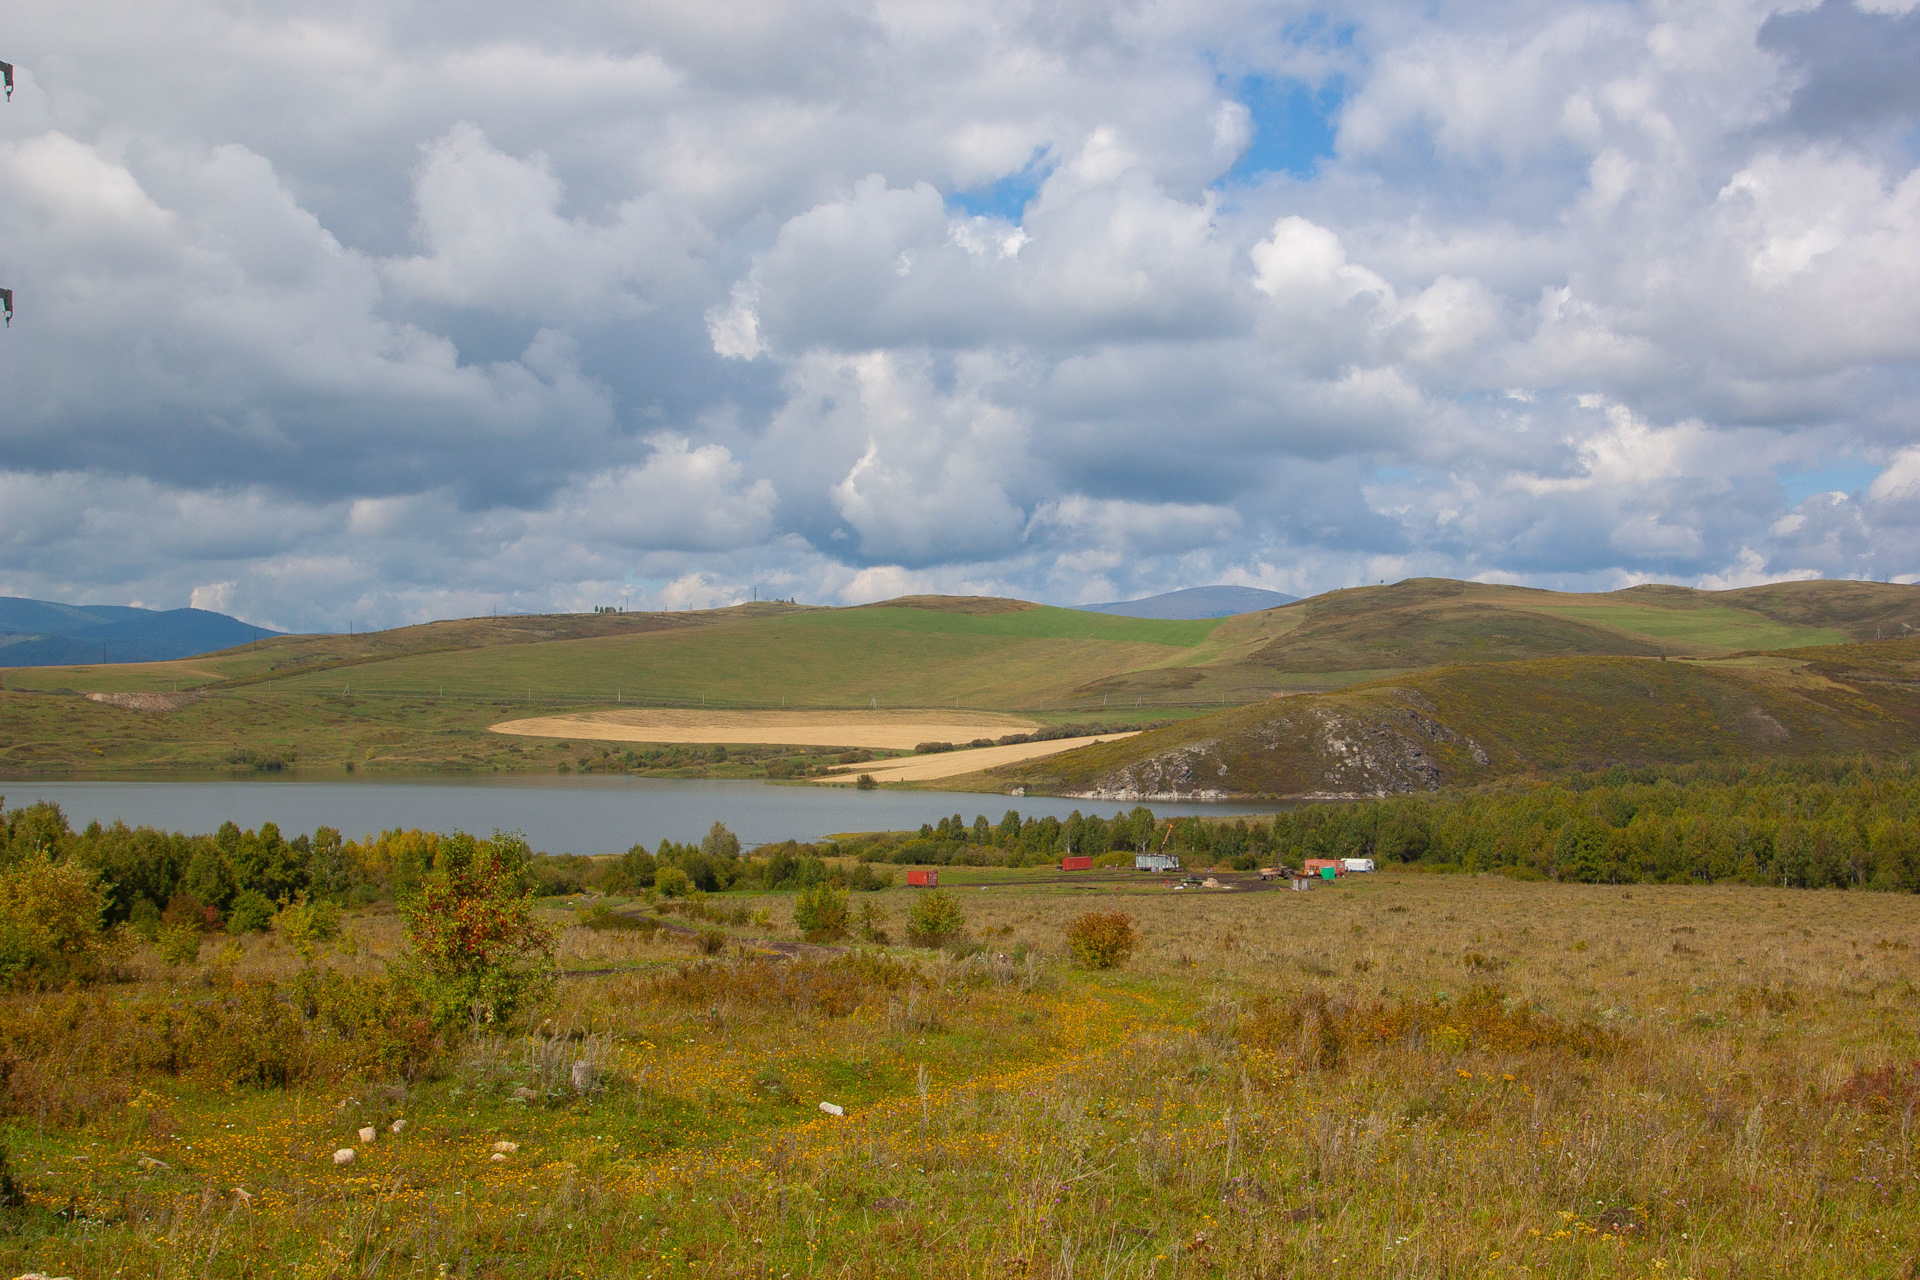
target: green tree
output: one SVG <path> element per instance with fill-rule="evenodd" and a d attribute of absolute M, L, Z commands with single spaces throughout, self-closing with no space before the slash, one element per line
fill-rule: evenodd
<path fill-rule="evenodd" d="M 701 842 L 701 851 L 711 858 L 715 859 L 738 860 L 741 850 L 741 841 L 723 823 L 716 821 Z"/>
<path fill-rule="evenodd" d="M 416 973 L 437 1025 L 502 1023 L 549 987 L 554 977 L 555 934 L 534 916 L 535 884 L 529 872 L 530 850 L 520 834 L 496 832 L 491 840 L 481 841 L 459 832 L 443 841 L 433 868 L 422 878 L 417 892 L 402 903 L 411 950 L 407 965 Z"/>
<path fill-rule="evenodd" d="M 42 985 L 74 979 L 93 980 L 110 951 L 109 940 L 102 932 L 101 924 L 107 893 L 92 870 L 70 861 L 55 861 L 44 848 L 36 849 L 0 873 L 0 985 Z"/>

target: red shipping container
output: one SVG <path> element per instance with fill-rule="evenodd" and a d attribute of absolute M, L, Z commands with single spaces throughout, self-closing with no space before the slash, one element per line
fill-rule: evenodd
<path fill-rule="evenodd" d="M 1327 869 L 1332 869 L 1336 876 L 1343 877 L 1348 873 L 1343 859 L 1307 859 L 1304 864 L 1304 871 L 1310 876 L 1318 876 Z"/>
<path fill-rule="evenodd" d="M 1061 859 L 1060 867 L 1064 871 L 1091 870 L 1094 862 L 1091 856 L 1081 855 L 1079 856 L 1066 856 Z"/>
<path fill-rule="evenodd" d="M 939 887 L 939 872 L 934 869 L 914 869 L 907 872 L 907 884 L 911 887 Z"/>

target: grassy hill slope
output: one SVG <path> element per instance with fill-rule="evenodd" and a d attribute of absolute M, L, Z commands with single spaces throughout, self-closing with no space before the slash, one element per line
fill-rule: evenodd
<path fill-rule="evenodd" d="M 1628 764 L 1910 750 L 1920 738 L 1920 638 L 1784 651 L 1760 659 L 1675 661 L 1619 656 L 1560 658 L 1436 669 L 1319 694 L 1273 700 L 1188 720 L 1132 738 L 993 772 L 971 783 L 1128 800 L 1170 795 L 1316 796 L 1408 793 L 1514 773 Z"/>
<path fill-rule="evenodd" d="M 1300 706 L 1368 707 L 1388 685 L 1500 721 L 1537 719 L 1576 672 L 1537 664 L 1576 659 L 1618 660 L 1577 672 L 1639 671 L 1650 657 L 1726 659 L 1750 651 L 1774 653 L 1749 671 L 1718 662 L 1718 677 L 1755 689 L 1783 662 L 1807 681 L 1846 655 L 1859 669 L 1841 682 L 1879 700 L 1906 677 L 1869 672 L 1881 649 L 1844 642 L 1920 632 L 1920 588 L 1873 583 L 1800 582 L 1716 593 L 1652 586 L 1590 596 L 1436 579 L 1349 590 L 1226 620 L 1164 621 L 1054 608 L 1008 599 L 928 596 L 836 609 L 765 603 L 689 613 L 473 618 L 358 635 L 283 637 L 177 662 L 0 670 L 5 689 L 49 693 L 198 691 L 200 701 L 156 711 L 30 697 L 0 700 L 0 769 L 201 768 L 252 752 L 318 761 L 391 760 L 394 767 L 518 767 L 485 733 L 487 724 L 517 712 L 641 703 L 746 707 L 952 707 L 1145 719 L 1246 702 L 1265 715 L 1271 694 L 1306 691 L 1325 696 Z M 1331 768 L 1302 762 L 1251 773 L 1234 787 L 1261 792 L 1327 789 L 1311 780 Z M 1581 751 L 1610 723 L 1603 712 L 1568 712 Z M 1523 767 L 1558 767 L 1562 756 L 1540 745 L 1512 747 Z M 1466 769 L 1441 741 L 1429 748 L 1444 777 Z M 1709 745 L 1680 732 L 1673 759 Z M 1494 759 L 1510 731 L 1494 725 L 1486 740 Z M 1629 696 L 1593 688 L 1595 705 Z"/>

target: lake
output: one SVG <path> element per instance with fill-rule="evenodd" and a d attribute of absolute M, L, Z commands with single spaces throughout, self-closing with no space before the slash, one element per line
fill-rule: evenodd
<path fill-rule="evenodd" d="M 716 820 L 724 823 L 749 845 L 792 839 L 816 840 L 837 832 L 912 829 L 958 812 L 969 821 L 978 813 L 997 823 L 1009 807 L 1026 816 L 1063 818 L 1075 810 L 1109 816 L 1131 805 L 1038 797 L 784 785 L 750 781 L 669 780 L 614 777 L 432 777 L 373 780 L 0 780 L 0 796 L 15 809 L 44 799 L 59 804 L 76 830 L 95 820 L 194 833 L 210 832 L 229 819 L 248 829 L 272 820 L 288 838 L 330 825 L 352 838 L 398 827 L 489 834 L 493 829 L 520 830 L 542 852 L 591 854 L 623 852 L 635 844 L 698 840 Z M 1160 816 L 1272 814 L 1277 804 L 1168 803 L 1148 806 Z"/>

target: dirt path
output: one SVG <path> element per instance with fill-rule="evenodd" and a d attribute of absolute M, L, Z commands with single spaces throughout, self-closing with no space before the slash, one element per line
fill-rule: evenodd
<path fill-rule="evenodd" d="M 1042 757 L 1101 742 L 1113 741 L 1133 735 L 1127 732 L 1090 737 L 1081 737 L 954 751 L 844 767 L 820 780 L 832 784 L 852 785 L 860 774 L 869 774 L 878 782 L 922 781 L 957 776 L 993 767 Z"/>
<path fill-rule="evenodd" d="M 964 742 L 1039 729 L 1039 722 L 1013 715 L 962 711 L 737 711 L 690 709 L 616 710 L 572 713 L 513 720 L 490 726 L 496 733 L 569 739 L 663 743 L 765 744 L 908 750 L 923 742 Z"/>

